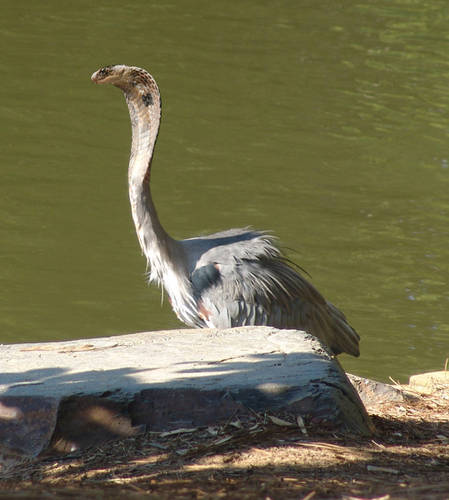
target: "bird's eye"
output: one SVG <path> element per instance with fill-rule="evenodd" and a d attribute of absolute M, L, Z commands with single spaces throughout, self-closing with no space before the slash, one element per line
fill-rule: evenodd
<path fill-rule="evenodd" d="M 149 105 L 153 104 L 153 99 L 151 93 L 148 93 L 142 96 L 142 100 L 144 104 L 144 105 L 148 107 Z"/>
<path fill-rule="evenodd" d="M 100 70 L 99 75 L 101 78 L 105 78 L 107 76 L 111 73 L 110 69 L 106 68 L 104 68 Z"/>

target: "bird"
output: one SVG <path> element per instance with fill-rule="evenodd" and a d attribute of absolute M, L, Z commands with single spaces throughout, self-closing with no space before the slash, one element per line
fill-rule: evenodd
<path fill-rule="evenodd" d="M 323 297 L 313 285 L 303 277 L 301 269 L 291 262 L 280 249 L 276 239 L 271 233 L 247 227 L 231 229 L 208 235 L 179 240 L 172 238 L 162 226 L 152 199 L 150 187 L 151 167 L 161 119 L 161 96 L 155 79 L 145 70 L 136 66 L 110 65 L 101 68 L 92 74 L 91 80 L 97 84 L 112 84 L 123 92 L 128 106 L 132 130 L 131 150 L 128 171 L 129 198 L 132 216 L 142 252 L 147 260 L 149 281 L 158 284 L 168 295 L 172 308 L 180 321 L 193 328 L 230 328 L 238 326 L 259 325 L 301 330 L 319 339 L 334 356 L 344 352 L 359 357 L 359 335 L 349 324 L 342 312 Z"/>

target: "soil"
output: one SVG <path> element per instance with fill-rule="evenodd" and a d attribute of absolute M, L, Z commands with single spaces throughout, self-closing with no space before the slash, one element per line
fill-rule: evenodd
<path fill-rule="evenodd" d="M 449 391 L 436 395 L 415 397 L 404 402 L 380 404 L 368 409 L 377 431 L 373 438 L 335 435 L 320 429 L 309 428 L 286 414 L 256 415 L 248 422 L 232 421 L 214 428 L 181 429 L 168 433 L 147 433 L 119 441 L 109 442 L 71 455 L 38 457 L 35 461 L 5 463 L 0 471 L 0 498 L 58 498 L 113 499 L 117 498 L 192 499 L 301 499 L 305 500 L 334 498 L 343 499 L 449 499 Z"/>

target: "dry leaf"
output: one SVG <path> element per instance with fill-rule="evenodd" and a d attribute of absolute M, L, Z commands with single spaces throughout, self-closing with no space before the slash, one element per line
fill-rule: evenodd
<path fill-rule="evenodd" d="M 225 437 L 213 442 L 213 445 L 220 445 L 232 439 L 233 436 L 227 436 Z"/>
<path fill-rule="evenodd" d="M 366 500 L 366 497 L 359 497 L 349 496 L 343 495 L 342 500 Z M 378 497 L 374 497 L 370 500 L 388 500 L 390 499 L 390 495 L 389 494 Z"/>
<path fill-rule="evenodd" d="M 294 424 L 285 420 L 279 418 L 274 416 L 268 415 L 267 416 L 272 423 L 276 425 L 286 427 L 290 427 L 294 426 Z"/>
<path fill-rule="evenodd" d="M 382 472 L 394 474 L 398 474 L 399 472 L 398 470 L 390 468 L 384 467 L 379 466 L 367 465 L 367 470 L 371 472 Z"/>
<path fill-rule="evenodd" d="M 25 347 L 19 350 L 23 352 L 30 351 L 56 351 L 59 353 L 63 353 L 82 352 L 96 350 L 101 350 L 113 348 L 119 346 L 118 343 L 106 345 L 98 345 L 90 344 L 78 345 L 80 344 L 72 345 L 63 345 L 61 346 L 59 342 L 54 342 L 56 343 L 39 345 L 29 347 Z"/>
<path fill-rule="evenodd" d="M 297 424 L 303 434 L 307 436 L 308 434 L 305 426 L 304 421 L 300 415 L 298 415 L 297 418 Z"/>
<path fill-rule="evenodd" d="M 315 496 L 316 492 L 314 490 L 310 492 L 307 495 L 302 498 L 302 500 L 310 500 Z"/>
<path fill-rule="evenodd" d="M 149 441 L 148 444 L 153 447 L 163 450 L 167 450 L 168 448 L 168 447 L 153 441 Z"/>
<path fill-rule="evenodd" d="M 198 430 L 198 428 L 180 428 L 171 431 L 163 432 L 160 435 L 160 437 L 166 437 L 178 434 L 192 433 Z"/>

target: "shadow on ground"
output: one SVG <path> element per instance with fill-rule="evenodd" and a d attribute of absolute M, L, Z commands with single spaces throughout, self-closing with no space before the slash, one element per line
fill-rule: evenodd
<path fill-rule="evenodd" d="M 287 426 L 285 422 L 294 423 L 293 415 L 283 412 L 277 414 L 277 426 L 268 414 L 254 414 L 251 421 L 230 420 L 223 425 L 169 433 L 147 433 L 87 449 L 78 454 L 59 458 L 49 457 L 3 470 L 0 485 L 4 495 L 33 498 L 44 493 L 51 498 L 64 498 L 80 496 L 87 498 L 132 498 L 191 499 L 214 498 L 254 499 L 343 498 L 347 496 L 358 498 L 415 498 L 447 499 L 449 491 L 449 399 L 428 396 L 379 408 L 372 414 L 379 434 L 373 439 L 328 434 L 319 428 L 307 427 L 305 433 L 297 426 Z"/>

